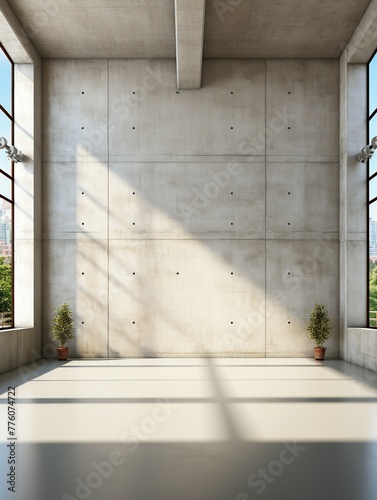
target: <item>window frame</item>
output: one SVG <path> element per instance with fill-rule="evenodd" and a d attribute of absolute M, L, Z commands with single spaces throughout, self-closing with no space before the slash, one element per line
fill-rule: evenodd
<path fill-rule="evenodd" d="M 11 298 L 12 302 L 11 313 L 11 324 L 7 326 L 0 326 L 0 331 L 14 328 L 14 251 L 14 190 L 14 164 L 13 160 L 10 164 L 10 174 L 9 174 L 0 168 L 1 174 L 8 178 L 11 183 L 11 199 L 8 198 L 0 193 L 0 199 L 9 203 L 11 207 L 11 239 L 12 243 L 11 248 Z M 11 108 L 9 113 L 0 103 L 0 112 L 4 113 L 11 122 L 11 137 L 9 137 L 10 144 L 14 144 L 14 62 L 1 42 L 0 43 L 0 49 L 11 64 Z"/>

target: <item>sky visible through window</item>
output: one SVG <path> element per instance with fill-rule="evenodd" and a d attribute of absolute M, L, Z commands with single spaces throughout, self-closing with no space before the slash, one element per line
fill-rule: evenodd
<path fill-rule="evenodd" d="M 377 53 L 369 64 L 369 116 L 372 115 L 377 107 Z M 369 142 L 372 138 L 377 136 L 377 113 L 369 122 Z M 371 200 L 377 197 L 377 177 L 370 182 L 369 189 L 369 199 Z M 377 170 L 377 153 L 375 153 L 372 160 L 369 163 L 369 175 L 372 176 Z M 372 220 L 377 221 L 377 202 L 373 202 L 369 207 L 369 215 Z"/>
<path fill-rule="evenodd" d="M 11 92 L 12 84 L 11 86 L 12 70 L 11 65 L 8 59 L 2 51 L 0 51 L 0 97 L 1 95 L 0 101 L 3 107 L 11 114 Z"/>
<path fill-rule="evenodd" d="M 11 115 L 12 109 L 12 65 L 2 50 L 0 50 L 0 103 Z M 5 137 L 11 144 L 11 121 L 5 113 L 1 110 L 0 115 L 0 136 Z M 7 158 L 4 151 L 0 151 L 0 168 L 4 171 L 9 174 L 11 173 L 11 163 Z M 7 187 L 0 175 L 0 192 L 4 194 L 3 190 Z"/>
<path fill-rule="evenodd" d="M 375 55 L 369 65 L 369 86 L 371 93 L 370 91 L 369 108 L 369 116 L 377 107 L 377 55 Z"/>
<path fill-rule="evenodd" d="M 2 293 L 0 295 L 0 329 L 5 328 L 10 328 L 13 324 L 13 217 L 13 199 L 12 178 L 12 164 L 8 159 L 4 150 L 0 150 L 0 169 L 4 172 L 0 172 L 0 207 L 0 288 Z M 12 64 L 0 46 L 0 136 L 5 138 L 11 146 L 12 142 L 12 117 L 13 113 L 12 104 L 12 79 L 13 75 L 12 70 Z"/>

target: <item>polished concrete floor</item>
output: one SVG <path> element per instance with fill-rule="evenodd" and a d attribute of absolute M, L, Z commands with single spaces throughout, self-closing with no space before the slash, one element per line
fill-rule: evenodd
<path fill-rule="evenodd" d="M 0 376 L 0 499 L 31 500 L 238 500 L 373 500 L 377 498 L 377 374 L 342 361 L 330 360 L 323 363 L 308 359 L 124 359 L 101 360 L 87 359 L 64 362 L 44 361 Z M 16 493 L 8 491 L 7 478 L 12 439 L 8 439 L 8 389 L 11 385 L 16 387 Z"/>

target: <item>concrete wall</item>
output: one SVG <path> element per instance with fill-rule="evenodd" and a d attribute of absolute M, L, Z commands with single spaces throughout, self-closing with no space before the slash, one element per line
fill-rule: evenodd
<path fill-rule="evenodd" d="M 37 357 L 36 353 L 38 352 L 36 349 L 35 328 L 31 328 L 29 329 L 14 329 L 0 332 L 0 350 L 1 354 L 0 361 L 0 373 L 1 373 L 21 367 L 34 361 Z"/>
<path fill-rule="evenodd" d="M 72 356 L 311 356 L 313 346 L 304 329 L 315 302 L 325 302 L 334 325 L 334 337 L 328 344 L 329 356 L 338 356 L 339 237 L 338 112 L 339 67 L 336 60 L 204 60 L 202 90 L 177 92 L 174 60 L 45 60 L 43 66 L 44 112 L 43 169 L 43 333 L 47 343 L 54 308 L 66 301 L 72 305 L 76 322 L 76 338 L 70 343 Z"/>
<path fill-rule="evenodd" d="M 341 271 L 340 282 L 340 353 L 343 358 L 347 360 L 347 327 L 367 327 L 367 261 L 367 165 L 357 162 L 356 155 L 367 142 L 367 124 L 365 118 L 367 114 L 367 87 L 366 83 L 367 75 L 367 68 L 365 64 L 348 64 L 345 55 L 340 60 L 340 111 L 341 117 L 340 124 L 340 267 Z"/>
<path fill-rule="evenodd" d="M 345 360 L 370 370 L 377 371 L 377 333 L 375 329 L 349 328 L 347 332 L 347 351 L 344 357 Z"/>

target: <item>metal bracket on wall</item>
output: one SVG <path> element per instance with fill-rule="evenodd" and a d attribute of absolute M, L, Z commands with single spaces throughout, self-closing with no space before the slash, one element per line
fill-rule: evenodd
<path fill-rule="evenodd" d="M 368 160 L 371 159 L 374 153 L 377 148 L 377 136 L 371 140 L 371 144 L 370 145 L 366 145 L 356 157 L 359 162 L 364 163 Z"/>
<path fill-rule="evenodd" d="M 4 137 L 0 137 L 0 149 L 5 149 L 7 155 L 10 160 L 16 162 L 14 163 L 22 162 L 24 156 L 21 151 L 20 151 L 14 146 L 13 145 L 9 146 L 7 141 Z"/>

